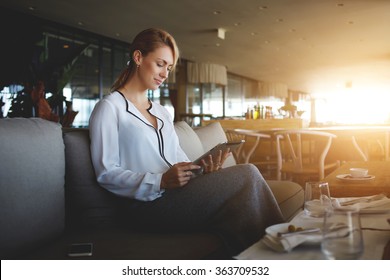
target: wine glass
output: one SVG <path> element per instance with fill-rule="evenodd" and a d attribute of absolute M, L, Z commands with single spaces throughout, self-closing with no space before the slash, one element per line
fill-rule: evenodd
<path fill-rule="evenodd" d="M 356 209 L 334 209 L 328 208 L 325 212 L 323 230 L 323 239 L 321 245 L 321 249 L 326 258 L 331 260 L 340 259 L 346 260 L 350 259 L 358 259 L 362 256 L 364 249 L 361 225 L 359 211 Z"/>
<path fill-rule="evenodd" d="M 310 181 L 305 183 L 304 204 L 304 211 L 308 216 L 317 217 L 323 217 L 327 208 L 331 208 L 332 204 L 329 189 L 329 184 L 326 182 L 320 182 Z"/>

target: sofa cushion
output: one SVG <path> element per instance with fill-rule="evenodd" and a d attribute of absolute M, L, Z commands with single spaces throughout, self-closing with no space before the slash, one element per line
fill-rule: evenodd
<path fill-rule="evenodd" d="M 63 233 L 65 226 L 65 208 L 64 185 L 65 172 L 64 147 L 62 136 L 61 127 L 56 123 L 36 118 L 11 118 L 7 119 L 0 119 L 0 141 L 1 145 L 0 154 L 0 168 L 1 172 L 0 181 L 0 253 L 2 258 L 10 258 L 41 246 L 49 240 L 56 238 Z"/>
<path fill-rule="evenodd" d="M 204 149 L 202 145 L 201 141 L 198 136 L 190 126 L 184 121 L 180 121 L 175 123 L 175 131 L 179 138 L 179 142 L 181 147 L 191 161 L 193 161 L 199 157 L 204 153 Z"/>
<path fill-rule="evenodd" d="M 299 212 L 303 209 L 304 197 L 304 192 L 301 186 L 296 183 L 291 181 L 287 181 L 267 180 L 267 182 L 271 189 L 278 203 L 282 213 L 286 221 L 290 220 Z"/>
<path fill-rule="evenodd" d="M 205 152 L 211 149 L 216 145 L 222 142 L 226 142 L 227 138 L 225 133 L 220 123 L 218 122 L 212 122 L 206 126 L 198 127 L 194 128 L 195 133 L 197 134 L 200 140 L 203 145 L 203 148 Z M 228 157 L 223 165 L 223 167 L 227 167 L 232 166 L 236 164 L 236 162 L 233 156 L 232 154 L 232 156 Z"/>
<path fill-rule="evenodd" d="M 81 129 L 63 128 L 63 137 L 65 145 L 66 169 L 66 183 L 67 219 L 67 223 L 70 228 L 103 228 L 112 226 L 116 224 L 119 218 L 118 205 L 123 199 L 119 198 L 103 188 L 97 182 L 91 159 L 90 150 L 89 129 Z"/>

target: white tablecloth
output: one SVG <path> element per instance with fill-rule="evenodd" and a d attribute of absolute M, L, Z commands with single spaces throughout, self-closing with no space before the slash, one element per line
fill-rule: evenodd
<path fill-rule="evenodd" d="M 276 252 L 272 250 L 260 241 L 245 250 L 234 258 L 241 260 L 323 260 L 325 258 L 320 249 L 320 244 L 302 244 L 295 248 L 290 252 L 282 253 Z M 364 248 L 364 253 L 361 259 L 368 260 L 378 260 L 382 259 L 383 251 L 387 243 L 390 239 L 390 231 L 383 231 L 363 230 Z M 382 214 L 369 214 L 361 215 L 361 222 L 363 229 L 368 227 L 373 228 L 390 229 L 390 226 L 387 221 L 390 217 L 390 211 Z M 296 216 L 295 216 L 291 222 L 298 224 L 308 219 L 312 221 L 322 221 L 322 218 L 318 218 L 308 217 L 303 211 Z"/>

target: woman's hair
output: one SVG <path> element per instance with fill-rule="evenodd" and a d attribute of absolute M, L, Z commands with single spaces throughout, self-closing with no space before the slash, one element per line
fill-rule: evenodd
<path fill-rule="evenodd" d="M 172 35 L 165 31 L 160 29 L 154 28 L 150 28 L 140 32 L 134 39 L 130 46 L 130 58 L 125 69 L 121 73 L 112 86 L 110 91 L 114 91 L 122 87 L 127 80 L 135 71 L 137 67 L 133 59 L 134 51 L 139 50 L 143 56 L 147 56 L 149 53 L 154 51 L 158 48 L 165 46 L 167 46 L 171 48 L 173 55 L 173 61 L 174 61 L 172 69 L 175 67 L 179 57 L 179 51 L 175 40 Z"/>

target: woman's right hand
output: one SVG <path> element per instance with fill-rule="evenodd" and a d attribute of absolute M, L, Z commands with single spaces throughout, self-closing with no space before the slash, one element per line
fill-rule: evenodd
<path fill-rule="evenodd" d="M 173 188 L 182 187 L 187 184 L 192 177 L 193 174 L 191 170 L 196 170 L 201 168 L 201 166 L 193 164 L 190 162 L 181 162 L 174 165 L 166 172 L 162 175 L 161 186 L 162 189 Z"/>

